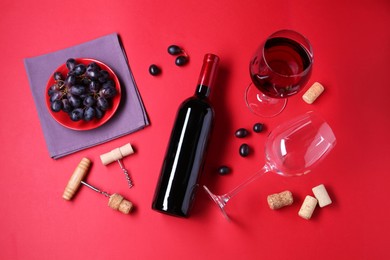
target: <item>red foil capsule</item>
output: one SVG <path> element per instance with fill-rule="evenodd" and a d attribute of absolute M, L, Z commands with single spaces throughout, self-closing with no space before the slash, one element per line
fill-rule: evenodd
<path fill-rule="evenodd" d="M 216 77 L 217 68 L 219 63 L 219 57 L 216 55 L 210 53 L 205 55 L 204 59 L 203 64 L 199 78 L 198 83 L 197 95 L 206 97 L 208 96 L 210 91 L 209 88 L 213 87 Z"/>

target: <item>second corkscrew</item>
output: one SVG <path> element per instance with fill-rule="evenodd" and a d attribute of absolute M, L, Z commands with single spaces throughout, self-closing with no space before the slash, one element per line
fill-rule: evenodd
<path fill-rule="evenodd" d="M 132 180 L 127 169 L 125 168 L 123 163 L 122 160 L 123 158 L 134 153 L 133 147 L 129 143 L 121 147 L 117 148 L 116 148 L 109 152 L 101 155 L 100 157 L 103 164 L 103 165 L 107 165 L 115 161 L 117 161 L 120 167 L 125 175 L 129 188 L 133 187 L 134 185 Z"/>

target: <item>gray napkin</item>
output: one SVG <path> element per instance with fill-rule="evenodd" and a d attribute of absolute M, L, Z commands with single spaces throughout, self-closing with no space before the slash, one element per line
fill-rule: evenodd
<path fill-rule="evenodd" d="M 134 132 L 143 128 L 149 124 L 145 109 L 143 105 L 132 74 L 128 64 L 128 61 L 117 34 L 112 34 L 72 47 L 51 53 L 35 57 L 25 59 L 24 62 L 33 96 L 42 128 L 48 149 L 51 157 L 56 159 L 70 154 Z M 113 117 L 100 127 L 91 130 L 83 131 L 71 130 L 61 125 L 54 120 L 47 109 L 45 101 L 46 89 L 46 85 L 49 78 L 60 65 L 66 62 L 67 58 L 91 58 L 102 61 L 110 67 L 116 74 L 121 82 L 122 90 L 122 97 L 120 105 L 117 111 Z"/>

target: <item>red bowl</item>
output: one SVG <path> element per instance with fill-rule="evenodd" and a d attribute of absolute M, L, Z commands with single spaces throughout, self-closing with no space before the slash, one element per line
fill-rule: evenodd
<path fill-rule="evenodd" d="M 70 129 L 77 130 L 88 130 L 96 128 L 102 125 L 108 121 L 115 113 L 118 109 L 121 97 L 121 90 L 120 83 L 117 76 L 112 70 L 112 69 L 102 62 L 94 59 L 86 58 L 80 58 L 76 59 L 77 64 L 83 64 L 87 66 L 89 63 L 94 62 L 99 65 L 100 68 L 106 70 L 109 74 L 111 79 L 115 82 L 115 86 L 117 91 L 117 95 L 112 98 L 112 106 L 105 112 L 104 116 L 100 119 L 94 119 L 90 121 L 86 121 L 82 120 L 78 121 L 72 121 L 67 113 L 63 111 L 55 112 L 51 110 L 51 106 L 50 99 L 48 92 L 49 88 L 55 83 L 53 76 L 54 72 L 59 72 L 63 75 L 67 75 L 68 71 L 65 63 L 56 69 L 51 75 L 47 83 L 45 93 L 46 105 L 51 116 L 61 125 Z"/>

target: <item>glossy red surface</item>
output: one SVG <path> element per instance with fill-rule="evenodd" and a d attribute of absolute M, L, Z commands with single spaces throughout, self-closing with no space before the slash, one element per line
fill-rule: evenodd
<path fill-rule="evenodd" d="M 390 259 L 388 244 L 390 228 L 389 188 L 390 178 L 388 161 L 390 157 L 388 132 L 390 128 L 389 88 L 390 32 L 390 5 L 388 0 L 330 1 L 286 0 L 269 1 L 259 0 L 235 1 L 218 0 L 158 1 L 144 0 L 88 1 L 2 0 L 0 4 L 1 59 L 0 66 L 1 89 L 0 136 L 0 259 L 57 259 L 223 259 Z M 94 39 L 114 32 L 120 35 L 137 85 L 151 122 L 146 129 L 54 161 L 49 156 L 22 59 L 55 51 Z M 227 222 L 203 190 L 199 190 L 190 218 L 184 219 L 163 215 L 151 210 L 151 203 L 175 115 L 179 104 L 194 93 L 204 54 L 211 52 L 221 57 L 215 88 L 211 90 L 210 97 L 215 109 L 216 118 L 201 183 L 218 193 L 227 192 L 257 171 L 264 163 L 264 142 L 269 132 L 287 119 L 310 110 L 318 112 L 328 121 L 337 138 L 337 146 L 311 173 L 301 177 L 288 178 L 273 174 L 263 176 L 232 199 L 226 209 L 233 221 Z M 264 119 L 250 113 L 244 102 L 244 92 L 250 81 L 249 61 L 261 41 L 273 32 L 283 28 L 294 29 L 305 35 L 312 42 L 315 58 L 313 72 L 308 84 L 300 93 L 290 98 L 285 110 L 275 118 Z M 134 203 L 135 211 L 130 215 L 124 215 L 109 208 L 105 197 L 83 186 L 71 201 L 62 200 L 62 192 L 81 157 L 89 157 L 94 163 L 85 181 L 110 193 L 119 193 Z M 313 195 L 311 189 L 323 182 L 334 203 L 323 208 L 317 208 L 309 221 L 299 217 L 298 212 L 306 195 Z M 135 153 L 122 161 L 135 182 L 130 190 L 117 162 L 103 166 L 98 156 L 129 142 L 134 146 Z M 291 206 L 272 211 L 267 204 L 267 195 L 290 189 L 295 201 Z M 308 87 L 317 80 L 325 86 L 325 92 L 310 106 L 300 98 Z M 175 58 L 167 53 L 167 46 L 176 44 L 184 48 L 190 57 L 189 63 L 182 67 L 175 66 Z M 233 135 L 239 127 L 251 129 L 255 122 L 263 122 L 267 128 L 261 133 L 251 132 L 244 140 Z M 243 141 L 252 147 L 251 154 L 245 158 L 239 156 L 238 150 Z M 147 68 L 154 63 L 162 68 L 162 74 L 156 77 L 150 75 Z M 233 172 L 224 176 L 218 175 L 217 170 L 222 165 L 230 166 Z"/>
<path fill-rule="evenodd" d="M 117 95 L 112 99 L 111 107 L 105 112 L 104 116 L 100 119 L 94 119 L 90 121 L 86 121 L 82 120 L 78 121 L 72 121 L 69 115 L 63 111 L 55 112 L 50 108 L 50 98 L 48 94 L 47 94 L 49 89 L 55 82 L 54 78 L 50 77 L 47 84 L 44 95 L 46 95 L 46 104 L 49 112 L 54 119 L 61 125 L 70 129 L 77 130 L 90 130 L 99 127 L 105 123 L 114 115 L 118 108 L 120 103 L 121 97 L 121 87 L 120 82 L 114 71 L 108 66 L 102 62 L 95 59 L 83 58 L 76 58 L 77 64 L 82 64 L 86 65 L 86 66 L 92 62 L 94 62 L 99 65 L 100 68 L 105 70 L 109 73 L 110 77 L 115 83 L 115 87 L 117 91 Z M 52 73 L 59 72 L 63 75 L 67 74 L 68 70 L 65 63 L 60 66 Z"/>

